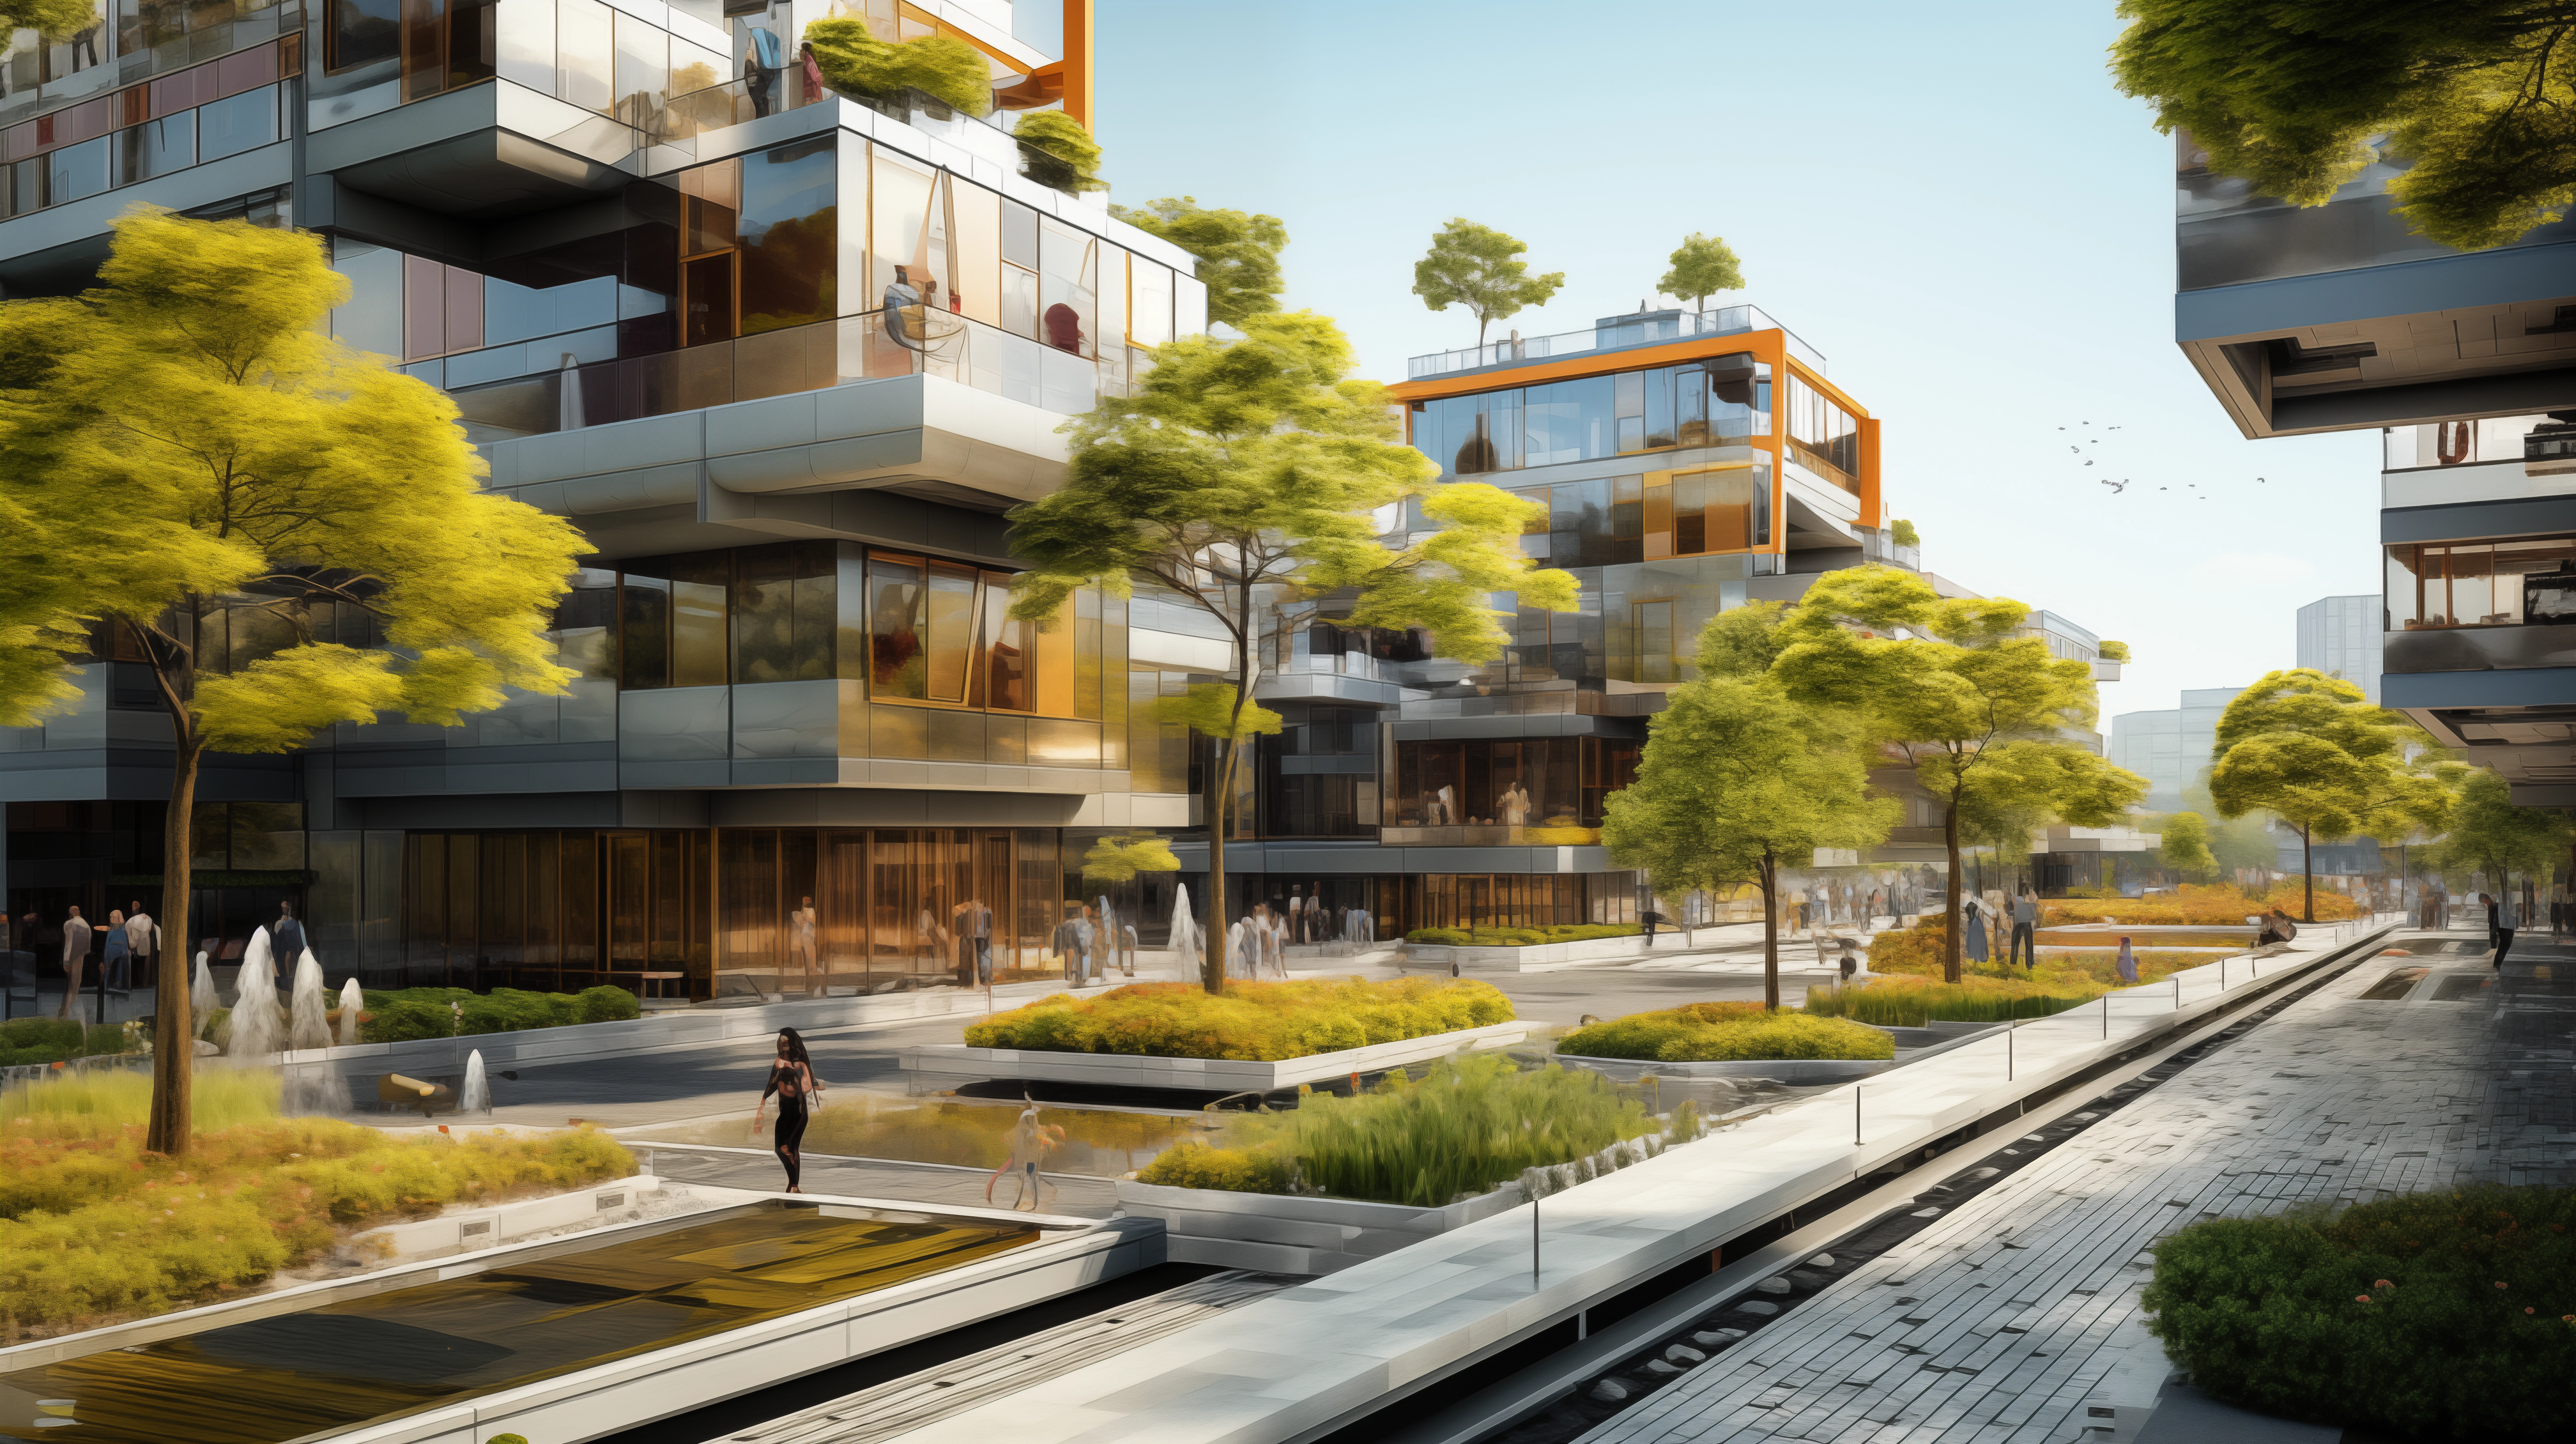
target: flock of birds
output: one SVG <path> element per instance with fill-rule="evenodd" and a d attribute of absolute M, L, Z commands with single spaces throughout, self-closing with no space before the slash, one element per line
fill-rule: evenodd
<path fill-rule="evenodd" d="M 2089 468 L 2096 466 L 2100 457 L 2086 457 L 2086 448 L 2101 445 L 2103 435 L 2085 434 L 2081 445 L 2070 443 L 2070 453 L 2082 459 L 2082 467 Z M 2124 492 L 2132 480 L 2125 477 L 2115 481 L 2105 477 L 2096 479 L 2116 495 Z M 2104 434 L 2124 429 L 2118 426 L 2108 426 L 2102 429 Z M 2186 490 L 2200 491 L 2196 483 L 2185 483 Z M 2076 425 L 2089 430 L 2093 424 L 2088 421 L 2081 421 Z M 2212 493 L 2202 490 L 2199 499 L 2208 501 Z M 2260 484 L 2266 483 L 2266 478 L 2258 477 L 2254 479 Z M 2159 491 L 2171 490 L 2168 485 L 2155 488 Z M 2058 430 L 2067 431 L 2068 427 L 2059 425 Z"/>

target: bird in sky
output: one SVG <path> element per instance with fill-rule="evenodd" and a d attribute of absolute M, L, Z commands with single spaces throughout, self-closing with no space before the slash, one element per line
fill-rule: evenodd
<path fill-rule="evenodd" d="M 2128 483 L 2126 478 L 2116 482 L 2106 479 L 2100 479 L 2100 484 L 2110 488 L 2114 491 L 2115 495 L 2123 491 Z"/>

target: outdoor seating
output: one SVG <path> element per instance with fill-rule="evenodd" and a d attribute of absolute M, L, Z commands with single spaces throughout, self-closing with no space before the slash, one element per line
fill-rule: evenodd
<path fill-rule="evenodd" d="M 458 1104 L 453 1089 L 444 1084 L 423 1081 L 399 1074 L 390 1073 L 380 1076 L 376 1096 L 380 1105 L 404 1108 L 417 1108 L 425 1118 L 435 1110 L 453 1111 Z"/>

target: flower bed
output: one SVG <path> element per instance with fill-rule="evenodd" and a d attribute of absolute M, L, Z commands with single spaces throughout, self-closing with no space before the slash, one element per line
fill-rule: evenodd
<path fill-rule="evenodd" d="M 1350 1098 L 1310 1094 L 1292 1112 L 1231 1114 L 1215 1141 L 1176 1144 L 1138 1175 L 1138 1182 L 1158 1186 L 1276 1194 L 1305 1193 L 1431 1207 L 1491 1191 L 1533 1169 L 1552 1169 L 1640 1139 L 1641 1156 L 1661 1150 L 1667 1126 L 1599 1076 L 1554 1067 L 1523 1073 L 1503 1058 L 1469 1057 L 1439 1064 L 1419 1083 L 1391 1073 L 1374 1091 Z M 1698 1135 L 1697 1112 L 1685 1103 L 1672 1124 L 1674 1142 Z"/>
<path fill-rule="evenodd" d="M 2036 969 L 2026 969 L 1999 961 L 2006 947 L 1996 944 L 1985 964 L 1963 959 L 1963 974 L 1995 980 L 2036 980 L 2064 990 L 2098 983 L 2097 993 L 2118 985 L 2116 948 L 2040 954 Z M 1932 914 L 1908 929 L 1882 931 L 1869 940 L 1867 955 L 1870 973 L 1891 976 L 1941 977 L 1947 930 L 1941 917 Z M 2141 982 L 2154 981 L 2172 972 L 2213 962 L 2215 954 L 2184 949 L 2132 949 Z"/>
<path fill-rule="evenodd" d="M 2180 1230 L 2156 1244 L 2154 1277 L 2142 1300 L 2155 1335 L 2199 1388 L 2249 1408 L 2409 1438 L 2563 1438 L 2576 1426 L 2576 1303 L 2576 1189 L 2486 1187 L 2381 1200 L 2342 1211 L 2203 1221 Z"/>
<path fill-rule="evenodd" d="M 965 1044 L 977 1048 L 1250 1061 L 1278 1061 L 1510 1022 L 1516 1017 L 1509 999 L 1490 985 L 1476 981 L 1409 978 L 1388 982 L 1314 980 L 1230 983 L 1223 995 L 1210 995 L 1193 983 L 1158 983 L 1123 986 L 1097 997 L 1050 996 L 966 1028 Z"/>
<path fill-rule="evenodd" d="M 1463 929 L 1451 928 L 1419 928 L 1406 934 L 1406 942 L 1429 945 L 1492 947 L 1521 947 L 1642 935 L 1643 929 L 1638 925 L 1581 924 L 1577 925 L 1553 925 L 1535 928 L 1509 927 Z"/>
<path fill-rule="evenodd" d="M 1894 1057 L 1894 1039 L 1884 1031 L 1852 1022 L 1807 1014 L 1766 1011 L 1759 1002 L 1690 1004 L 1674 1009 L 1630 1015 L 1578 1029 L 1560 1041 L 1555 1051 L 1570 1056 L 1675 1062 L 1825 1059 L 1838 1060 L 1888 1060 Z"/>
<path fill-rule="evenodd" d="M 307 1262 L 347 1232 L 465 1200 L 497 1202 L 517 1194 L 556 1190 L 633 1173 L 633 1156 L 606 1135 L 586 1130 L 546 1137 L 398 1140 L 383 1132 L 332 1120 L 278 1118 L 278 1080 L 263 1071 L 199 1073 L 193 1092 L 198 1131 L 193 1153 L 176 1161 L 142 1149 L 151 1080 L 132 1074 L 89 1075 L 0 1093 L 0 1320 L 0 1342 L 29 1329 L 57 1333 L 208 1302 L 264 1282 L 278 1270 Z"/>
<path fill-rule="evenodd" d="M 2142 897 L 2075 897 L 2045 900 L 2040 904 L 2043 923 L 2111 922 L 2138 925 L 2242 925 L 2245 919 L 2277 906 L 2294 918 L 2301 917 L 2306 895 L 2304 883 L 2293 879 L 2273 884 L 2262 898 L 2250 897 L 2237 887 L 2211 884 L 2187 884 L 2174 891 Z M 2320 887 L 2314 896 L 2318 923 L 2362 917 L 2363 907 L 2348 896 Z"/>
<path fill-rule="evenodd" d="M 1922 1027 L 1933 1021 L 1999 1022 L 2012 1019 L 2043 1017 L 2084 1005 L 2110 989 L 2089 981 L 2001 979 L 1971 976 L 1956 984 L 1911 975 L 1870 979 L 1855 986 L 1810 989 L 1803 1008 L 1808 1015 L 1882 1027 Z"/>

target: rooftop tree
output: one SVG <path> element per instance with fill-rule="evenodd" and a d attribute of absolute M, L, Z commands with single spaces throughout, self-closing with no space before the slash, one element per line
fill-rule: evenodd
<path fill-rule="evenodd" d="M 190 1143 L 189 922 L 191 817 L 203 754 L 287 752 L 336 722 L 370 723 L 387 711 L 442 726 L 503 701 L 505 686 L 559 693 L 573 674 L 555 663 L 545 629 L 584 543 L 567 522 L 479 489 L 485 469 L 440 391 L 330 340 L 324 316 L 350 294 L 311 235 L 136 212 L 119 221 L 100 287 L 79 298 L 0 303 L 0 650 L 0 723 L 25 724 L 74 693 L 67 664 L 93 646 L 142 660 L 169 725 L 173 753 L 161 866 L 169 949 L 155 985 L 154 1091 L 146 1147 L 175 1156 Z M 272 641 L 255 660 L 204 637 L 229 619 L 236 640 L 253 621 Z"/>
<path fill-rule="evenodd" d="M 1350 599 L 1330 621 L 1343 627 L 1428 628 L 1439 654 L 1476 664 L 1496 655 L 1509 638 L 1490 605 L 1494 592 L 1517 592 L 1522 605 L 1572 611 L 1578 591 L 1569 573 L 1535 569 L 1519 542 L 1539 506 L 1484 484 L 1436 486 L 1437 466 L 1403 443 L 1379 385 L 1351 377 L 1351 347 L 1330 319 L 1300 311 L 1247 315 L 1241 341 L 1192 336 L 1159 347 L 1134 396 L 1106 397 L 1072 424 L 1072 460 L 1062 489 L 1011 512 L 1012 548 L 1033 565 L 1018 581 L 1011 615 L 1048 626 L 1071 591 L 1095 584 L 1122 595 L 1139 586 L 1210 616 L 1233 645 L 1225 676 L 1166 707 L 1164 716 L 1214 740 L 1215 764 L 1205 771 L 1211 939 L 1203 980 L 1209 992 L 1223 991 L 1227 912 L 1225 850 L 1236 769 L 1250 735 L 1278 729 L 1277 717 L 1251 700 L 1262 674 L 1264 629 L 1285 640 L 1313 620 L 1328 594 Z M 1433 529 L 1390 547 L 1378 511 L 1416 497 Z"/>
<path fill-rule="evenodd" d="M 2396 837 L 2441 827 L 2463 767 L 2432 749 L 2425 734 L 2401 714 L 2370 704 L 2360 687 L 2312 668 L 2271 672 L 2231 700 L 2215 729 L 2209 790 L 2222 815 L 2233 819 L 2262 808 L 2297 831 L 2302 841 L 2303 920 L 2314 921 L 2313 841 L 2362 834 Z"/>
<path fill-rule="evenodd" d="M 1741 289 L 1745 284 L 1737 255 L 1722 239 L 1693 232 L 1669 258 L 1671 269 L 1656 283 L 1659 293 L 1692 300 L 1694 310 L 1704 310 L 1707 297 L 1719 291 Z"/>
<path fill-rule="evenodd" d="M 1804 706 L 1852 708 L 1880 746 L 1879 765 L 1905 768 L 1942 809 L 1949 879 L 1944 972 L 1950 982 L 1961 978 L 1960 859 L 1963 834 L 1992 833 L 2008 819 L 2108 826 L 2145 792 L 2146 781 L 2105 761 L 2076 737 L 2089 734 L 2096 710 L 2089 664 L 2054 657 L 2040 638 L 2013 635 L 2030 613 L 2025 604 L 2001 598 L 1942 598 L 1920 576 L 1894 567 L 1867 566 L 1823 574 L 1782 620 L 1784 647 L 1771 669 L 1789 697 Z"/>
<path fill-rule="evenodd" d="M 1191 253 L 1201 261 L 1196 277 L 1208 287 L 1208 319 L 1241 329 L 1251 316 L 1278 312 L 1284 283 L 1279 256 L 1289 240 L 1283 221 L 1274 216 L 1200 206 L 1194 197 L 1160 198 L 1135 208 L 1112 205 L 1112 214 Z"/>
<path fill-rule="evenodd" d="M 1466 307 L 1479 321 L 1478 347 L 1482 347 L 1490 323 L 1513 316 L 1527 306 L 1545 304 L 1565 283 L 1562 271 L 1531 276 L 1521 256 L 1528 246 L 1505 233 L 1461 218 L 1453 218 L 1436 234 L 1426 255 L 1416 263 L 1414 291 L 1435 312 L 1456 304 Z"/>
<path fill-rule="evenodd" d="M 2506 244 L 2561 216 L 2576 188 L 2576 13 L 2562 0 L 2443 0 L 2439 3 L 2353 4 L 2329 0 L 2123 0 L 2118 12 L 2131 22 L 2112 47 L 2113 70 L 2121 92 L 2153 102 L 2160 130 L 2186 128 L 2214 170 L 2247 180 L 2263 192 L 2302 206 L 2320 206 L 2372 161 L 2374 136 L 2409 165 L 2389 183 L 2412 227 L 2435 241 L 2467 251 Z"/>

